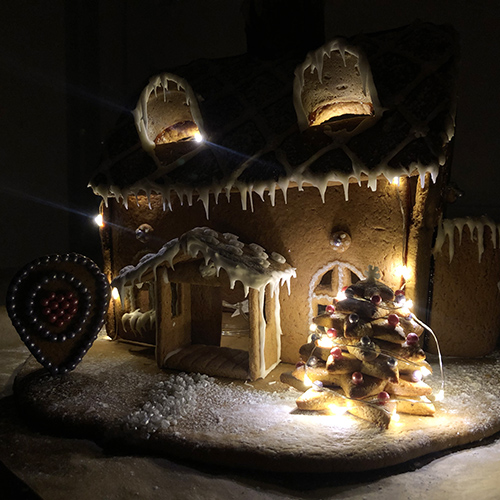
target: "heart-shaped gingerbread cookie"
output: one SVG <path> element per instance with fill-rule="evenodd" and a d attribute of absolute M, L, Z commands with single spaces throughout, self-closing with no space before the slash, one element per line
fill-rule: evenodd
<path fill-rule="evenodd" d="M 103 325 L 109 302 L 110 286 L 106 277 L 94 262 L 81 255 L 72 253 L 63 255 L 50 255 L 33 261 L 20 270 L 10 283 L 7 296 L 7 309 L 12 323 L 34 357 L 53 375 L 63 374 L 74 369 L 91 346 Z"/>

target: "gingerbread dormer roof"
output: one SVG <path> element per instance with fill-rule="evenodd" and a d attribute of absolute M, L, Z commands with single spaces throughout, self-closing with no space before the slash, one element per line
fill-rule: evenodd
<path fill-rule="evenodd" d="M 244 207 L 249 193 L 256 192 L 262 197 L 267 190 L 273 202 L 277 187 L 285 191 L 292 186 L 316 185 L 323 197 L 328 184 L 343 183 L 347 195 L 349 182 L 368 180 L 369 187 L 376 189 L 377 179 L 430 173 L 434 179 L 448 159 L 450 141 L 454 134 L 456 59 L 456 35 L 452 28 L 417 22 L 407 27 L 386 32 L 333 40 L 300 61 L 290 58 L 277 61 L 260 61 L 248 55 L 216 60 L 199 60 L 153 79 L 144 91 L 134 112 L 125 117 L 106 143 L 102 165 L 89 184 L 104 200 L 114 197 L 126 203 L 129 196 L 160 193 L 168 206 L 173 193 L 192 201 L 197 197 L 208 207 L 210 196 L 239 189 Z M 336 75 L 331 63 L 340 60 L 351 72 L 354 98 L 346 97 L 342 72 Z M 158 125 L 166 101 L 173 103 L 171 109 L 164 110 L 165 123 Z M 335 109 L 331 119 L 322 115 L 329 108 Z M 325 88 L 327 97 L 320 97 Z"/>

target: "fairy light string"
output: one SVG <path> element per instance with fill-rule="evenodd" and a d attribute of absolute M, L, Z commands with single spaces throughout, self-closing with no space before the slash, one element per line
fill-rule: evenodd
<path fill-rule="evenodd" d="M 413 320 L 418 325 L 430 334 L 436 343 L 441 382 L 441 389 L 430 401 L 422 396 L 401 396 L 386 394 L 386 400 L 381 399 L 379 395 L 361 399 L 352 398 L 330 388 L 324 387 L 322 381 L 314 379 L 313 372 L 307 369 L 313 369 L 319 361 L 320 353 L 316 350 L 322 348 L 327 349 L 340 348 L 340 352 L 353 354 L 351 350 L 359 348 L 361 352 L 355 356 L 363 362 L 363 354 L 373 353 L 377 359 L 380 355 L 388 362 L 395 360 L 404 366 L 406 375 L 410 377 L 412 382 L 419 382 L 432 373 L 429 365 L 423 362 L 425 358 L 419 362 L 413 360 L 399 352 L 383 348 L 374 342 L 362 341 L 362 337 L 342 340 L 335 336 L 335 328 L 327 329 L 325 325 L 318 325 L 313 322 L 310 326 L 310 332 L 309 343 L 314 342 L 314 346 L 309 353 L 307 360 L 304 364 L 305 384 L 316 391 L 328 391 L 346 401 L 346 407 L 340 406 L 337 411 L 330 410 L 335 415 L 350 410 L 348 401 L 355 401 L 357 405 L 383 406 L 385 410 L 391 413 L 391 421 L 397 421 L 399 416 L 397 412 L 399 402 L 431 404 L 431 401 L 444 401 L 445 380 L 442 357 L 438 339 L 433 330 L 416 316 L 410 309 L 413 305 L 411 300 L 406 299 L 403 292 L 402 297 L 397 297 L 396 305 L 389 304 L 384 301 L 376 304 L 378 308 L 387 312 L 382 318 L 396 312 L 403 318 L 409 321 Z M 347 297 L 343 292 L 334 300 L 335 304 Z M 411 345 L 407 334 L 407 339 L 401 347 Z M 355 297 L 359 300 L 369 302 L 371 301 L 363 297 Z M 333 329 L 333 335 L 326 333 Z M 337 404 L 333 403 L 329 406 L 337 407 Z M 368 271 L 375 272 L 376 267 Z"/>
<path fill-rule="evenodd" d="M 443 367 L 441 351 L 439 345 L 437 337 L 432 329 L 427 325 L 416 317 L 415 313 L 411 313 L 411 318 L 418 324 L 426 330 L 431 334 L 435 342 L 436 346 L 441 377 L 441 389 L 435 397 L 435 401 L 443 401 L 444 397 L 445 383 L 444 371 Z"/>

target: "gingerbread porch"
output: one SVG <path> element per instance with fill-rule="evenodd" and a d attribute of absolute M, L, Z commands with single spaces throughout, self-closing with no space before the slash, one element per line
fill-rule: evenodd
<path fill-rule="evenodd" d="M 238 240 L 237 236 L 227 233 L 223 235 L 208 228 L 196 228 L 165 244 L 157 254 L 145 256 L 137 266 L 125 268 L 113 282 L 118 288 L 123 301 L 130 307 L 131 298 L 137 295 L 137 285 L 156 290 L 155 303 L 143 305 L 146 310 L 134 309 L 132 321 L 129 312 L 122 316 L 122 336 L 137 340 L 154 332 L 156 336 L 156 356 L 158 365 L 189 372 L 197 369 L 209 374 L 246 380 L 264 377 L 280 362 L 281 328 L 279 294 L 279 287 L 286 281 L 290 287 L 290 279 L 295 276 L 295 270 L 286 263 L 284 257 L 276 253 L 267 254 L 263 248 L 255 244 L 246 245 Z M 222 300 L 237 297 L 242 301 L 248 296 L 249 335 L 249 352 L 221 347 Z M 144 324 L 150 326 L 143 329 Z"/>

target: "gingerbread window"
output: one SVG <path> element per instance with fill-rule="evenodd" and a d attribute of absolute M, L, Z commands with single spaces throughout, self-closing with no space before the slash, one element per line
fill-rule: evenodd
<path fill-rule="evenodd" d="M 313 277 L 310 284 L 311 293 L 310 296 L 310 318 L 323 313 L 327 305 L 331 304 L 333 299 L 339 295 L 343 288 L 364 278 L 363 273 L 352 265 L 345 262 L 338 261 L 334 261 L 319 269 Z"/>
<path fill-rule="evenodd" d="M 333 122 L 347 119 L 359 122 L 365 118 L 375 116 L 379 110 L 377 95 L 368 62 L 362 51 L 357 47 L 347 45 L 343 39 L 335 39 L 314 52 L 309 53 L 306 59 L 295 71 L 294 94 L 294 103 L 300 128 L 304 129 L 327 122 Z"/>
<path fill-rule="evenodd" d="M 120 336 L 124 339 L 146 344 L 154 344 L 156 327 L 156 312 L 154 306 L 155 286 L 153 282 L 140 282 L 126 288 L 126 292 L 124 297 L 127 311 L 122 315 L 121 320 Z"/>
<path fill-rule="evenodd" d="M 202 134 L 202 120 L 195 95 L 193 90 L 186 80 L 176 75 L 169 73 L 163 73 L 150 79 L 149 84 L 145 87 L 133 112 L 136 126 L 143 148 L 151 153 L 157 145 L 162 144 L 176 143 L 180 141 L 199 140 Z"/>

